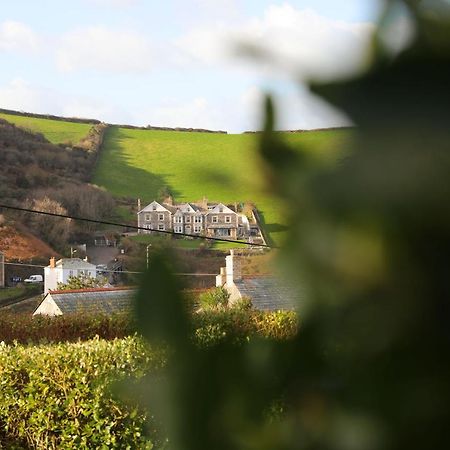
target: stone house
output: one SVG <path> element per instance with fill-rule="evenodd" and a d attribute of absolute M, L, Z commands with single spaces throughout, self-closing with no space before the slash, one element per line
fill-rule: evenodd
<path fill-rule="evenodd" d="M 48 293 L 51 290 L 57 290 L 58 283 L 67 283 L 69 277 L 73 277 L 84 276 L 94 278 L 97 276 L 97 270 L 96 266 L 86 261 L 79 258 L 63 258 L 55 262 L 55 258 L 50 258 L 50 264 L 44 268 L 44 294 Z"/>
<path fill-rule="evenodd" d="M 138 221 L 138 227 L 147 229 L 145 230 L 140 229 L 139 233 L 151 232 L 152 230 L 165 231 L 188 234 L 201 235 L 209 237 L 217 237 L 234 239 L 245 238 L 249 236 L 250 232 L 250 225 L 247 217 L 243 214 L 238 213 L 229 207 L 221 203 L 210 204 L 205 200 L 201 203 L 191 203 L 177 204 L 159 203 L 154 201 L 141 210 L 137 213 Z"/>
<path fill-rule="evenodd" d="M 230 255 L 226 256 L 226 267 L 222 267 L 219 275 L 216 276 L 216 286 L 225 288 L 230 295 L 229 301 L 233 303 L 243 298 L 249 298 L 254 308 L 258 310 L 274 311 L 281 310 L 296 310 L 297 308 L 299 299 L 295 289 L 273 275 L 247 275 L 243 276 L 241 272 L 241 267 L 238 254 L 237 256 L 234 250 L 230 250 Z"/>

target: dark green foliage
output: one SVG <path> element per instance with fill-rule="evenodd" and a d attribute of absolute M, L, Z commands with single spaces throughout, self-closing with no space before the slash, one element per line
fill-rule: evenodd
<path fill-rule="evenodd" d="M 170 447 L 177 450 L 290 449 L 417 449 L 450 447 L 448 428 L 450 393 L 449 333 L 450 213 L 450 115 L 450 25 L 443 1 L 430 2 L 404 1 L 417 25 L 417 39 L 411 48 L 395 59 L 375 46 L 373 69 L 356 80 L 313 87 L 319 93 L 349 114 L 358 126 L 355 142 L 345 149 L 346 159 L 336 166 L 311 166 L 307 147 L 294 153 L 273 130 L 275 116 L 271 101 L 267 105 L 267 120 L 260 147 L 271 174 L 271 186 L 292 208 L 289 247 L 283 250 L 286 272 L 302 281 L 305 292 L 301 332 L 290 341 L 250 340 L 249 344 L 236 346 L 217 323 L 208 331 L 219 344 L 200 349 L 188 342 L 184 332 L 161 332 L 147 336 L 167 340 L 173 346 L 164 384 L 156 384 L 153 378 L 144 379 L 139 394 L 150 404 L 156 404 L 170 435 Z M 157 287 L 161 295 L 159 308 L 164 311 L 164 301 L 174 306 L 169 287 L 154 278 L 152 287 L 143 287 L 141 302 Z M 143 330 L 158 319 L 141 315 L 139 319 Z M 278 418 L 266 414 L 272 410 L 282 411 Z M 168 280 L 171 275 L 160 273 L 160 278 Z M 384 20 L 391 20 L 389 7 Z"/>

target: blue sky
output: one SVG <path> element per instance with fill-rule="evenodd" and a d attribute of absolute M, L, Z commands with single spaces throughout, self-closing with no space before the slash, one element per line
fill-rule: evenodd
<path fill-rule="evenodd" d="M 377 0 L 346 0 L 342 2 L 327 0 L 168 0 L 162 1 L 136 0 L 82 0 L 67 2 L 52 0 L 18 0 L 2 5 L 0 15 L 0 107 L 58 115 L 91 117 L 115 123 L 129 123 L 139 125 L 188 126 L 221 129 L 238 132 L 259 127 L 261 97 L 267 91 L 274 93 L 280 108 L 279 127 L 292 129 L 334 126 L 348 123 L 344 116 L 310 95 L 307 88 L 307 80 L 313 78 L 329 79 L 346 76 L 364 67 L 367 47 L 380 7 Z M 242 43 L 263 49 L 268 58 L 253 59 L 236 51 Z M 293 83 L 294 76 L 302 82 Z"/>

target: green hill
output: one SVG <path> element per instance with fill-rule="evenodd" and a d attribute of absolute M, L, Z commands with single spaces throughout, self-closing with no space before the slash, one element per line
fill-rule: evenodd
<path fill-rule="evenodd" d="M 60 120 L 52 120 L 40 118 L 17 115 L 12 114 L 0 113 L 0 118 L 1 118 L 19 127 L 35 132 L 43 134 L 45 138 L 53 144 L 68 143 L 75 144 L 88 135 L 89 131 L 92 127 L 92 124 L 77 123 Z"/>
<path fill-rule="evenodd" d="M 265 228 L 274 242 L 278 244 L 282 241 L 286 214 L 282 206 L 271 193 L 264 176 L 264 170 L 257 151 L 258 136 L 254 134 L 233 135 L 191 132 L 156 131 L 110 127 L 106 134 L 98 165 L 94 177 L 94 183 L 105 188 L 115 196 L 141 199 L 144 205 L 157 197 L 162 188 L 167 187 L 178 202 L 199 200 L 206 196 L 209 200 L 229 203 L 250 201 L 255 203 L 265 223 Z M 334 161 L 351 136 L 351 131 L 344 129 L 297 133 L 285 133 L 284 138 L 295 145 L 307 146 L 312 157 L 321 162 Z"/>

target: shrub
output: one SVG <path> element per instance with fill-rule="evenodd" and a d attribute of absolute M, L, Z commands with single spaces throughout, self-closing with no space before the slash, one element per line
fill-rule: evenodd
<path fill-rule="evenodd" d="M 137 448 L 141 449 L 152 448 L 150 438 L 145 434 L 146 415 L 132 403 L 116 400 L 110 392 L 111 383 L 123 380 L 130 375 L 136 380 L 150 370 L 156 370 L 162 367 L 164 360 L 163 352 L 150 349 L 142 340 L 135 337 L 129 337 L 121 340 L 107 341 L 96 339 L 86 342 L 29 347 L 18 345 L 9 346 L 0 344 L 0 448 L 68 449 L 89 448 Z"/>
<path fill-rule="evenodd" d="M 225 309 L 228 305 L 230 294 L 222 287 L 216 287 L 218 288 L 213 288 L 199 295 L 199 304 L 203 310 Z"/>
<path fill-rule="evenodd" d="M 71 314 L 54 317 L 22 315 L 23 314 L 2 314 L 0 317 L 0 341 L 7 343 L 12 343 L 15 341 L 19 343 L 68 342 L 91 339 L 96 336 L 108 340 L 125 337 L 134 334 L 135 329 L 133 321 L 129 315 L 125 314 L 116 314 L 112 315 L 98 314 Z"/>

